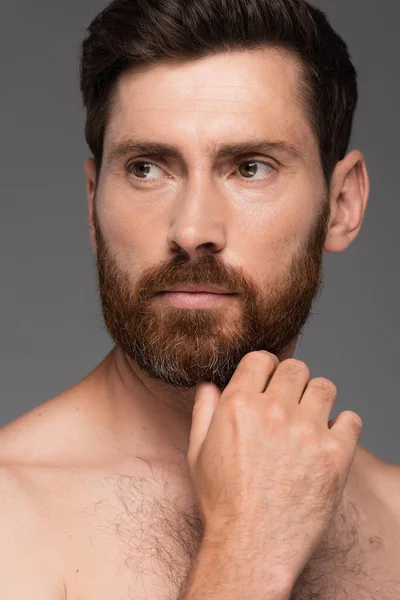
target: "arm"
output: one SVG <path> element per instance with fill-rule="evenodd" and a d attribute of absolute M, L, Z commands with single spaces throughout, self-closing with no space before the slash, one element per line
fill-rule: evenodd
<path fill-rule="evenodd" d="M 185 587 L 178 600 L 289 600 L 293 586 L 287 576 L 272 566 L 268 570 L 268 560 L 258 561 L 254 559 L 255 551 L 248 549 L 238 549 L 232 544 L 214 545 L 203 540 L 192 569 L 186 581 Z M 259 570 L 254 566 L 261 562 Z"/>

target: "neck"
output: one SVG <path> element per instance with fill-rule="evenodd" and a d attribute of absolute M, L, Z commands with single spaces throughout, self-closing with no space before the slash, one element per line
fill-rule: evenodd
<path fill-rule="evenodd" d="M 96 390 L 91 394 L 98 419 L 102 426 L 113 438 L 112 442 L 125 453 L 160 461 L 186 460 L 186 453 L 188 448 L 192 413 L 195 397 L 195 389 L 183 390 L 176 389 L 149 377 L 117 347 L 115 347 L 89 377 L 96 383 Z M 281 360 L 292 357 L 295 351 L 296 341 Z"/>
<path fill-rule="evenodd" d="M 152 380 L 138 368 L 136 364 L 125 356 L 119 348 L 115 347 L 91 375 L 96 383 L 96 392 L 91 394 L 101 426 L 113 437 L 112 443 L 117 445 L 121 452 L 154 460 L 178 460 L 186 456 L 191 423 L 191 414 L 194 402 L 195 390 L 173 390 L 162 382 Z"/>

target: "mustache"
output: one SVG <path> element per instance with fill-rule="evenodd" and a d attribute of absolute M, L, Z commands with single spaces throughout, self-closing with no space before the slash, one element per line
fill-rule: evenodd
<path fill-rule="evenodd" d="M 166 288 L 179 285 L 207 285 L 222 288 L 237 293 L 248 287 L 248 284 L 242 273 L 237 271 L 234 267 L 224 264 L 220 257 L 211 254 L 207 254 L 193 260 L 189 260 L 184 256 L 177 256 L 171 261 L 165 264 L 159 264 L 155 270 L 154 267 L 142 272 L 139 284 L 142 293 L 151 294 L 157 293 Z"/>

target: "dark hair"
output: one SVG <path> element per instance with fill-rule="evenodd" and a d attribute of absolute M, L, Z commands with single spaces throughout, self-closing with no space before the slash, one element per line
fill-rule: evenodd
<path fill-rule="evenodd" d="M 351 61 L 346 43 L 332 28 L 323 12 L 302 0 L 114 0 L 93 20 L 88 29 L 88 35 L 83 42 L 80 70 L 80 85 L 87 116 L 85 131 L 86 140 L 95 160 L 98 174 L 102 163 L 104 136 L 116 81 L 122 72 L 140 64 L 152 64 L 165 60 L 191 60 L 226 51 L 252 49 L 267 46 L 279 47 L 290 51 L 301 59 L 303 75 L 300 92 L 305 111 L 319 142 L 322 169 L 328 187 L 335 164 L 344 157 L 348 148 L 358 96 L 357 73 Z"/>

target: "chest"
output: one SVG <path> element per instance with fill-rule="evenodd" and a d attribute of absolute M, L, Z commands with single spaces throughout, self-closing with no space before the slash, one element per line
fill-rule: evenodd
<path fill-rule="evenodd" d="M 358 504 L 348 498 L 344 498 L 339 508 L 332 525 L 326 533 L 320 544 L 298 579 L 292 593 L 290 600 L 395 600 L 400 597 L 400 532 L 399 523 L 392 521 L 392 527 L 388 528 L 388 524 L 375 518 L 367 520 L 364 511 L 358 509 Z"/>
<path fill-rule="evenodd" d="M 66 553 L 68 600 L 179 600 L 201 540 L 202 526 L 190 489 L 169 487 L 165 481 L 163 487 L 148 480 L 121 476 L 114 479 L 103 498 L 86 506 L 84 510 L 68 518 L 69 540 L 64 549 Z M 344 497 L 332 524 L 298 580 L 292 592 L 291 600 L 398 600 L 400 596 L 400 545 L 400 526 L 393 522 L 392 527 L 380 526 L 374 519 L 369 522 L 353 500 Z"/>

